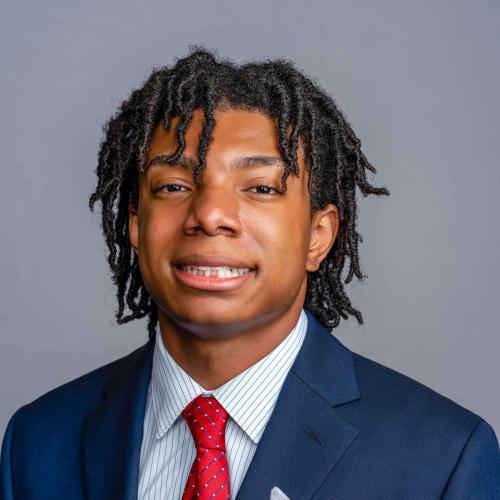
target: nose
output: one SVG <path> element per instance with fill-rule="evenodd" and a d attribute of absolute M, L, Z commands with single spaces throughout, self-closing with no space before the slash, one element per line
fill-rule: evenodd
<path fill-rule="evenodd" d="M 191 202 L 189 214 L 184 223 L 184 232 L 187 234 L 195 234 L 201 232 L 210 236 L 214 236 L 222 234 L 229 236 L 236 236 L 241 233 L 242 226 L 240 221 L 239 206 L 236 194 L 229 187 L 222 185 L 217 186 L 213 185 L 200 185 Z"/>

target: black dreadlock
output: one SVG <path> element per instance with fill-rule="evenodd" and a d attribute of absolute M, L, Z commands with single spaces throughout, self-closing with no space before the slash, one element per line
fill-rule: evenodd
<path fill-rule="evenodd" d="M 343 288 L 342 275 L 346 258 L 350 260 L 348 273 L 344 283 L 349 283 L 354 275 L 360 280 L 365 278 L 360 269 L 357 244 L 363 240 L 356 230 L 357 208 L 355 188 L 356 184 L 365 198 L 368 194 L 389 195 L 387 188 L 375 188 L 366 180 L 366 170 L 376 172 L 361 150 L 361 143 L 334 101 L 315 83 L 298 71 L 290 61 L 281 59 L 237 65 L 202 47 L 193 46 L 188 56 L 177 60 L 174 66 L 155 69 L 140 88 L 136 89 L 104 126 L 97 167 L 98 184 L 88 201 L 92 212 L 96 201 L 100 200 L 102 205 L 102 228 L 109 251 L 107 259 L 111 268 L 113 281 L 117 288 L 118 309 L 116 313 L 117 324 L 121 324 L 149 315 L 148 326 L 149 337 L 153 340 L 158 319 L 157 307 L 146 290 L 140 272 L 137 255 L 132 251 L 128 234 L 128 204 L 138 205 L 140 176 L 143 172 L 153 132 L 160 120 L 167 129 L 172 117 L 180 117 L 176 130 L 178 147 L 168 160 L 174 163 L 182 153 L 185 145 L 184 134 L 195 108 L 204 109 L 204 121 L 198 148 L 199 163 L 193 173 L 194 181 L 198 185 L 215 124 L 214 111 L 226 107 L 260 111 L 272 118 L 277 118 L 280 153 L 286 165 L 281 187 L 286 191 L 286 179 L 291 172 L 298 177 L 297 151 L 299 136 L 303 142 L 311 197 L 311 213 L 331 203 L 337 206 L 340 222 L 338 235 L 329 253 L 316 272 L 309 273 L 304 307 L 314 313 L 325 327 L 331 330 L 350 314 L 363 324 L 362 314 L 353 307 Z M 132 314 L 124 316 L 125 302 Z"/>

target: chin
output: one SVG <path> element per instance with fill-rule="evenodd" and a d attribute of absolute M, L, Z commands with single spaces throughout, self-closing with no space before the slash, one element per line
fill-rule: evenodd
<path fill-rule="evenodd" d="M 166 320 L 174 323 L 180 327 L 202 337 L 207 338 L 211 337 L 216 338 L 223 336 L 230 336 L 248 328 L 249 323 L 255 320 L 258 315 L 250 311 L 243 317 L 238 313 L 238 309 L 227 303 L 225 307 L 210 307 L 209 305 L 198 307 L 191 306 L 188 311 L 179 310 L 178 306 L 170 310 L 162 309 L 164 316 L 167 316 Z"/>

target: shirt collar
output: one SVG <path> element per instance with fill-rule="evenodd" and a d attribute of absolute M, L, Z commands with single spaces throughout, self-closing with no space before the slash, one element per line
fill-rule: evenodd
<path fill-rule="evenodd" d="M 296 324 L 284 340 L 272 351 L 256 363 L 235 377 L 216 389 L 206 390 L 185 372 L 167 351 L 159 333 L 156 336 L 151 379 L 150 393 L 156 428 L 156 438 L 161 438 L 169 429 L 185 407 L 196 397 L 201 394 L 213 394 L 235 422 L 242 428 L 256 445 L 259 441 L 274 407 L 285 378 L 289 371 L 302 345 L 307 329 L 307 317 L 303 308 Z M 259 418 L 255 418 L 256 413 Z"/>

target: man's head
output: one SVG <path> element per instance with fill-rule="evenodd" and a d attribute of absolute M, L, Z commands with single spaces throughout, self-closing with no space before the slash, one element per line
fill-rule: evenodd
<path fill-rule="evenodd" d="M 280 182 L 286 166 L 280 156 L 276 122 L 261 112 L 227 108 L 215 111 L 215 125 L 199 187 L 193 182 L 193 170 L 198 163 L 199 138 L 205 117 L 202 108 L 194 109 L 191 121 L 185 132 L 185 146 L 183 154 L 175 163 L 167 163 L 177 147 L 174 130 L 179 118 L 172 119 L 172 126 L 166 131 L 162 123 L 156 127 L 149 149 L 145 171 L 140 180 L 139 206 L 129 205 L 129 233 L 132 245 L 138 256 L 142 278 L 150 295 L 159 308 L 159 314 L 166 313 L 187 328 L 204 337 L 231 335 L 268 322 L 293 307 L 296 313 L 304 303 L 307 284 L 307 272 L 315 272 L 333 244 L 338 228 L 337 208 L 330 204 L 311 215 L 309 194 L 302 148 L 298 152 L 300 177 L 290 177 L 284 194 Z M 215 276 L 203 278 L 198 277 L 202 267 L 216 266 L 249 271 L 240 277 L 218 282 Z"/>
<path fill-rule="evenodd" d="M 375 171 L 360 150 L 360 142 L 330 97 L 284 60 L 239 65 L 219 60 L 207 50 L 198 49 L 172 67 L 155 70 L 141 88 L 136 90 L 107 125 L 99 156 L 97 189 L 90 197 L 91 210 L 98 199 L 102 202 L 102 226 L 110 252 L 108 259 L 118 291 L 118 324 L 149 315 L 148 330 L 153 337 L 159 311 L 191 324 L 233 325 L 268 318 L 293 305 L 306 305 L 330 330 L 351 313 L 361 324 L 362 318 L 344 292 L 341 275 L 347 257 L 351 261 L 346 283 L 355 275 L 361 279 L 357 250 L 355 185 L 365 194 L 388 194 L 387 189 L 370 186 L 365 177 L 366 169 Z M 237 267 L 249 267 L 252 271 L 227 290 L 204 290 L 185 280 L 181 265 L 196 263 L 196 255 L 237 259 Z M 124 317 L 125 301 L 132 314 Z"/>

